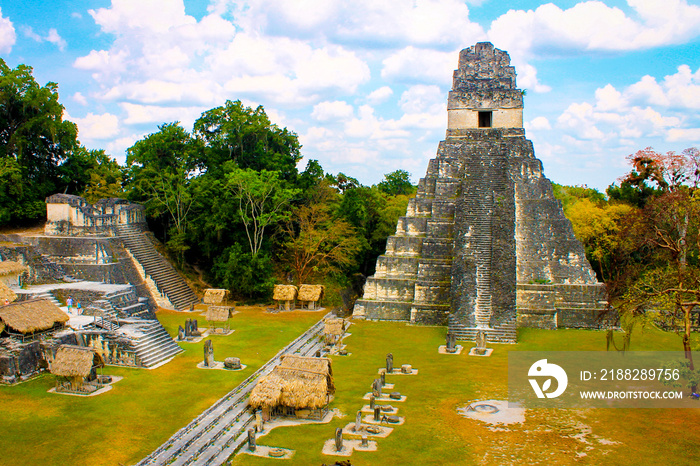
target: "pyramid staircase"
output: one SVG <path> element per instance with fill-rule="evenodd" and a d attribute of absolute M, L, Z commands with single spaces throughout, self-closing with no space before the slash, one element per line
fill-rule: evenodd
<path fill-rule="evenodd" d="M 132 347 L 138 359 L 144 367 L 148 368 L 153 367 L 169 359 L 183 351 L 157 320 L 139 320 L 137 324 L 137 330 L 133 338 Z"/>
<path fill-rule="evenodd" d="M 430 161 L 425 178 L 420 180 L 416 197 L 409 200 L 406 216 L 399 219 L 395 234 L 387 239 L 386 253 L 378 258 L 375 275 L 367 279 L 362 298 L 355 303 L 354 316 L 375 320 L 403 320 L 419 324 L 443 325 L 447 323 L 447 315 L 450 309 L 450 281 L 454 243 L 454 220 L 455 200 L 460 189 L 459 172 L 461 165 L 457 159 L 446 155 L 442 144 L 438 150 L 438 157 Z"/>
<path fill-rule="evenodd" d="M 37 298 L 44 299 L 48 300 L 60 308 L 64 307 L 64 305 L 58 301 L 58 299 L 49 291 L 45 291 L 47 292 L 37 293 L 32 293 L 29 299 L 33 299 Z"/>
<path fill-rule="evenodd" d="M 460 322 L 455 316 L 450 315 L 448 319 L 448 332 L 455 334 L 457 340 L 466 341 L 476 341 L 476 336 L 479 331 L 483 331 L 487 336 L 488 342 L 512 343 L 516 340 L 517 328 L 516 321 L 509 322 L 499 326 L 481 329 L 473 327 L 469 327 Z"/>
<path fill-rule="evenodd" d="M 172 266 L 157 250 L 139 227 L 128 224 L 119 224 L 116 228 L 117 234 L 129 251 L 144 269 L 145 273 L 153 279 L 159 292 L 163 293 L 178 311 L 184 311 L 189 310 L 192 304 L 199 302 L 198 298 L 179 274 Z"/>

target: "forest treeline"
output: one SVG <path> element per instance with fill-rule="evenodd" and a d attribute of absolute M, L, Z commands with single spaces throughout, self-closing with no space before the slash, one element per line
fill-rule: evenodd
<path fill-rule="evenodd" d="M 189 264 L 200 270 L 212 285 L 230 289 L 237 297 L 260 298 L 269 296 L 274 282 L 306 283 L 320 281 L 337 289 L 349 285 L 352 276 L 373 274 L 376 257 L 384 251 L 386 238 L 394 232 L 398 217 L 405 214 L 408 199 L 415 191 L 407 172 L 400 169 L 386 175 L 380 184 L 365 187 L 349 175 L 326 173 L 318 161 L 308 160 L 303 171 L 297 169 L 302 158 L 297 134 L 271 123 L 262 106 L 252 109 L 235 100 L 202 113 L 190 132 L 177 122 L 161 124 L 156 131 L 129 147 L 124 167 L 101 150 L 88 150 L 78 142 L 76 124 L 64 120 L 56 83 L 38 86 L 29 66 L 21 65 L 12 70 L 0 59 L 0 226 L 35 222 L 45 217 L 44 198 L 56 192 L 78 194 L 93 202 L 102 197 L 122 197 L 145 205 L 150 228 L 182 266 Z M 683 330 L 684 349 L 689 352 L 692 311 L 700 301 L 700 190 L 700 151 L 692 147 L 680 153 L 661 153 L 648 148 L 629 155 L 630 173 L 602 193 L 590 188 L 554 185 L 554 194 L 560 201 L 600 280 L 606 283 L 611 303 L 625 315 L 665 322 Z"/>
<path fill-rule="evenodd" d="M 406 170 L 397 170 L 384 176 L 383 182 L 366 187 L 350 176 L 326 173 L 318 161 L 308 160 L 303 171 L 296 169 L 302 158 L 297 134 L 271 123 L 262 106 L 252 109 L 235 100 L 204 112 L 189 132 L 177 122 L 161 124 L 156 131 L 129 147 L 124 167 L 101 150 L 88 150 L 79 143 L 76 124 L 63 119 L 63 107 L 58 100 L 58 85 L 52 82 L 40 87 L 33 78 L 31 67 L 21 65 L 13 70 L 0 59 L 0 227 L 28 224 L 45 219 L 45 197 L 57 192 L 80 195 L 92 203 L 103 197 L 120 197 L 144 204 L 150 228 L 183 268 L 187 264 L 198 268 L 212 285 L 230 289 L 238 298 L 268 298 L 275 282 L 307 283 L 321 281 L 336 288 L 349 286 L 352 276 L 373 274 L 375 259 L 383 250 L 387 236 L 393 233 L 398 217 L 405 213 L 408 199 L 415 189 Z"/>

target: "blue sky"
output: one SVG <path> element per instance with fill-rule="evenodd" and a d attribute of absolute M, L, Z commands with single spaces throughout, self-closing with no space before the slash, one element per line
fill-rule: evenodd
<path fill-rule="evenodd" d="M 417 182 L 446 132 L 446 101 L 459 50 L 484 39 L 509 52 L 516 69 L 519 88 L 527 90 L 524 113 L 526 133 L 552 182 L 605 188 L 628 170 L 625 156 L 649 145 L 662 152 L 700 145 L 700 2 L 687 0 L 521 1 L 471 0 L 260 0 L 252 1 L 138 0 L 0 1 L 0 56 L 12 67 L 22 63 L 32 66 L 38 83 L 57 82 L 67 118 L 79 124 L 79 140 L 89 148 L 102 148 L 123 163 L 125 149 L 166 122 L 180 121 L 188 131 L 201 112 L 238 98 L 248 105 L 263 105 L 273 122 L 297 132 L 303 145 L 301 169 L 309 159 L 318 159 L 327 172 L 349 174 L 371 185 L 393 170 L 406 169 Z"/>

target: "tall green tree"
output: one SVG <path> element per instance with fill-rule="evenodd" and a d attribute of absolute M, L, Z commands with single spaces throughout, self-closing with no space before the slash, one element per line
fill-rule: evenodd
<path fill-rule="evenodd" d="M 415 189 L 410 180 L 410 175 L 407 171 L 399 169 L 384 176 L 384 180 L 377 185 L 380 190 L 385 193 L 392 196 L 401 195 L 407 195 L 413 193 Z"/>
<path fill-rule="evenodd" d="M 0 190 L 0 221 L 5 223 L 38 219 L 45 214 L 44 198 L 58 191 L 79 192 L 84 187 L 61 178 L 60 167 L 78 146 L 76 124 L 63 120 L 63 108 L 58 99 L 58 84 L 50 82 L 43 86 L 38 85 L 33 76 L 31 66 L 20 65 L 12 69 L 0 58 L 0 181 L 4 185 L 21 180 L 19 185 L 6 186 Z"/>
<path fill-rule="evenodd" d="M 288 205 L 299 194 L 299 190 L 286 187 L 284 182 L 280 180 L 278 172 L 263 170 L 259 172 L 252 169 L 238 169 L 233 170 L 226 175 L 227 185 L 237 202 L 237 214 L 244 227 L 252 256 L 257 256 L 262 247 L 266 232 L 269 232 L 269 228 L 289 217 Z"/>
<path fill-rule="evenodd" d="M 227 101 L 224 105 L 204 112 L 194 125 L 194 135 L 205 143 L 205 149 L 200 162 L 206 171 L 218 172 L 226 161 L 233 161 L 241 168 L 248 168 L 258 171 L 266 170 L 279 172 L 280 179 L 292 181 L 297 177 L 296 164 L 301 158 L 297 135 L 286 128 L 282 129 L 271 123 L 262 106 L 253 109 L 245 106 L 239 101 Z"/>
<path fill-rule="evenodd" d="M 166 243 L 171 250 L 176 253 L 182 263 L 184 254 L 189 247 L 186 240 L 187 218 L 195 200 L 191 186 L 197 168 L 198 142 L 194 139 L 177 123 L 162 124 L 158 131 L 137 142 L 127 150 L 127 166 L 130 188 L 129 199 L 144 203 L 148 215 L 159 221 L 169 236 Z"/>
<path fill-rule="evenodd" d="M 626 179 L 641 183 L 649 181 L 658 190 L 658 194 L 645 200 L 643 212 L 643 224 L 638 247 L 648 250 L 643 267 L 630 283 L 626 292 L 617 305 L 625 315 L 631 318 L 652 314 L 662 323 L 669 325 L 680 334 L 690 371 L 694 370 L 691 339 L 693 309 L 700 304 L 700 230 L 700 191 L 698 187 L 700 176 L 698 160 L 699 152 L 693 147 L 680 154 L 669 152 L 662 154 L 648 148 L 628 157 L 634 167 Z"/>
<path fill-rule="evenodd" d="M 283 226 L 284 237 L 282 261 L 286 263 L 294 273 L 296 284 L 308 283 L 310 278 L 326 277 L 330 274 L 337 273 L 347 269 L 354 264 L 362 243 L 353 226 L 345 220 L 337 216 L 335 211 L 338 195 L 336 191 L 330 187 L 328 180 L 322 180 L 314 187 L 306 203 L 294 209 L 292 215 Z"/>

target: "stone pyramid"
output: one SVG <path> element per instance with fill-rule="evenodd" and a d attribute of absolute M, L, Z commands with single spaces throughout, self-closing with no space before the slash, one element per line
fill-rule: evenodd
<path fill-rule="evenodd" d="M 478 331 L 485 332 L 488 341 L 515 342 L 517 325 L 547 328 L 570 327 L 595 328 L 600 326 L 605 296 L 604 284 L 599 283 L 558 201 L 553 197 L 551 182 L 544 176 L 541 162 L 535 157 L 532 143 L 525 136 L 522 122 L 523 92 L 516 87 L 516 75 L 507 53 L 494 48 L 491 43 L 478 43 L 461 51 L 448 100 L 448 126 L 445 140 L 439 143 L 436 157 L 429 162 L 426 176 L 420 180 L 417 194 L 409 203 L 406 215 L 399 219 L 395 235 L 388 238 L 386 253 L 378 258 L 375 275 L 367 279 L 363 297 L 356 302 L 353 313 L 356 318 L 402 321 L 427 325 L 447 325 L 461 339 L 473 340 Z"/>

